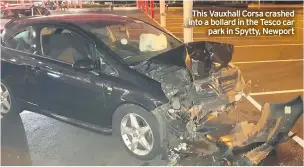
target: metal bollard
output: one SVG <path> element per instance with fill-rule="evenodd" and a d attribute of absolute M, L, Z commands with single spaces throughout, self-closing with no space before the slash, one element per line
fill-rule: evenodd
<path fill-rule="evenodd" d="M 166 27 L 166 12 L 165 7 L 166 3 L 165 5 L 165 0 L 161 0 L 160 3 L 160 17 L 161 27 Z"/>

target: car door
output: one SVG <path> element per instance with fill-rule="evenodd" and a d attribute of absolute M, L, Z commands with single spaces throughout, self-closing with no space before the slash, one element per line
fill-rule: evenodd
<path fill-rule="evenodd" d="M 80 72 L 73 69 L 73 63 L 84 58 L 95 59 L 94 54 L 94 42 L 78 33 L 67 28 L 58 27 L 49 25 L 42 26 L 38 34 L 40 39 L 41 55 L 31 68 L 31 73 L 36 75 L 36 80 L 39 86 L 40 97 L 43 98 L 42 108 L 46 112 L 94 124 L 103 125 L 100 118 L 102 115 L 102 111 L 104 108 L 104 96 L 103 85 L 98 79 L 99 74 L 95 71 Z M 72 48 L 78 51 L 66 51 L 68 48 Z M 80 56 L 75 58 L 75 55 Z"/>
<path fill-rule="evenodd" d="M 31 57 L 32 55 L 37 53 L 38 48 L 36 47 L 37 41 L 35 37 L 35 29 L 31 26 L 24 29 L 17 30 L 16 34 L 6 40 L 2 42 L 1 55 L 2 55 L 1 62 L 2 78 L 6 81 L 14 92 L 16 98 L 25 102 L 31 105 L 38 106 L 39 101 L 38 92 L 37 94 L 35 83 L 33 83 L 30 77 L 27 72 Z"/>

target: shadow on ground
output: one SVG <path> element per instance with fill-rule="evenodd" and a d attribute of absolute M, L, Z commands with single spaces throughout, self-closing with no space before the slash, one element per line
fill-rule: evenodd
<path fill-rule="evenodd" d="M 27 139 L 24 127 L 20 116 L 19 115 L 16 115 L 12 116 L 4 117 L 1 121 L 1 161 L 2 159 L 1 165 L 6 166 L 8 165 L 13 166 L 19 166 L 32 165 L 30 153 Z"/>

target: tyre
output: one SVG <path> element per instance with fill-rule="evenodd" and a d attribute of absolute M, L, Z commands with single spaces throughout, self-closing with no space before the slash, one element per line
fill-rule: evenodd
<path fill-rule="evenodd" d="M 120 138 L 121 143 L 123 144 L 126 149 L 130 154 L 138 159 L 143 160 L 151 160 L 161 153 L 161 146 L 160 131 L 158 123 L 156 118 L 152 113 L 137 105 L 128 104 L 119 107 L 115 112 L 113 116 L 113 135 Z"/>
<path fill-rule="evenodd" d="M 6 83 L 2 80 L 1 81 L 1 87 L 0 91 L 1 97 L 1 118 L 13 114 L 19 114 L 21 110 L 20 109 L 15 99 L 11 90 Z"/>

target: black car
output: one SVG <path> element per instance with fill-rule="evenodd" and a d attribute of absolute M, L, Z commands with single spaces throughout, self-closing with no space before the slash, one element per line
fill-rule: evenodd
<path fill-rule="evenodd" d="M 173 132 L 179 138 L 183 136 L 194 140 L 200 125 L 209 120 L 208 116 L 223 111 L 227 111 L 247 93 L 247 87 L 238 68 L 229 63 L 232 58 L 233 46 L 229 44 L 212 42 L 194 42 L 185 44 L 167 33 L 143 21 L 123 16 L 96 14 L 78 14 L 72 15 L 55 16 L 20 19 L 6 25 L 1 48 L 1 96 L 2 108 L 1 113 L 4 117 L 10 114 L 19 113 L 24 110 L 36 111 L 72 124 L 77 125 L 108 134 L 112 133 L 120 137 L 129 152 L 140 159 L 148 160 L 153 158 L 161 152 L 162 148 L 166 147 L 166 142 L 171 140 L 167 134 Z"/>
<path fill-rule="evenodd" d="M 18 113 L 24 110 L 37 111 L 71 123 L 83 126 L 105 133 L 111 133 L 114 127 L 120 134 L 121 126 L 125 127 L 125 134 L 122 135 L 127 147 L 131 147 L 126 138 L 126 134 L 133 131 L 129 124 L 131 119 L 133 126 L 138 128 L 134 133 L 137 145 L 141 136 L 141 148 L 130 151 L 138 157 L 145 159 L 153 158 L 160 150 L 160 135 L 156 118 L 150 111 L 168 101 L 161 88 L 160 83 L 140 73 L 136 69 L 148 59 L 182 44 L 181 42 L 162 31 L 144 22 L 125 17 L 111 15 L 89 14 L 74 15 L 54 16 L 19 19 L 6 25 L 1 48 L 1 72 L 2 108 L 1 112 L 5 117 L 7 113 Z M 140 53 L 136 38 L 142 33 L 149 33 L 162 34 L 168 39 L 168 47 L 161 51 L 144 52 Z M 125 34 L 128 28 L 135 31 L 131 34 Z"/>

